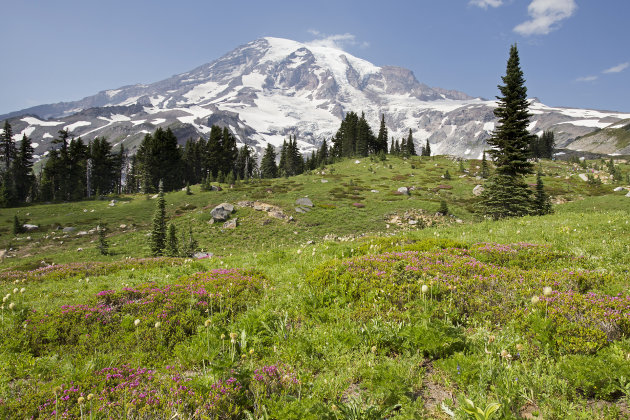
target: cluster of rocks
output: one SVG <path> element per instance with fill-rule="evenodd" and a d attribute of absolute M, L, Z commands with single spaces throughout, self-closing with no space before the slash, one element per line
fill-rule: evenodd
<path fill-rule="evenodd" d="M 283 220 L 293 220 L 293 218 L 286 215 L 280 207 L 276 206 L 270 204 L 257 201 L 239 201 L 236 206 L 243 207 L 247 207 L 252 208 L 255 210 L 265 212 L 269 217 L 278 219 Z"/>
<path fill-rule="evenodd" d="M 233 229 L 237 227 L 238 223 L 238 218 L 229 219 L 231 215 L 235 210 L 233 205 L 229 203 L 222 203 L 217 206 L 211 210 L 211 214 L 212 218 L 209 223 L 224 222 L 222 227 L 229 229 Z"/>
<path fill-rule="evenodd" d="M 385 220 L 388 228 L 392 225 L 404 228 L 420 228 L 420 229 L 444 223 L 444 216 L 438 214 L 432 215 L 427 213 L 422 209 L 416 209 L 412 210 L 408 210 L 401 214 L 399 213 L 391 213 L 385 216 Z M 462 222 L 461 220 L 457 220 L 458 224 Z"/>

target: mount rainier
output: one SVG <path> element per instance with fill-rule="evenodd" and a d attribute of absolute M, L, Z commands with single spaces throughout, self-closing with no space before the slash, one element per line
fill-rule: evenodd
<path fill-rule="evenodd" d="M 469 96 L 461 92 L 430 87 L 418 82 L 410 70 L 391 66 L 379 67 L 341 50 L 283 39 L 267 37 L 243 45 L 214 61 L 187 72 L 155 83 L 134 85 L 104 91 L 77 101 L 42 105 L 0 116 L 0 120 L 9 119 L 17 141 L 25 134 L 33 140 L 37 157 L 44 156 L 59 129 L 68 129 L 72 135 L 88 141 L 97 136 L 106 137 L 114 146 L 122 143 L 133 152 L 146 133 L 152 133 L 158 126 L 171 128 L 181 143 L 192 137 L 207 136 L 213 124 L 227 126 L 236 136 L 240 146 L 248 144 L 259 151 L 269 143 L 278 146 L 290 135 L 296 135 L 301 149 L 307 153 L 335 134 L 345 113 L 349 111 L 363 112 L 375 131 L 383 113 L 390 136 L 399 139 L 412 129 L 417 151 L 428 139 L 433 153 L 478 158 L 487 145 L 486 140 L 494 128 L 496 119 L 492 114 L 497 102 Z M 630 113 L 549 107 L 532 98 L 530 131 L 538 135 L 549 128 L 555 132 L 557 147 L 612 154 L 630 154 L 630 145 L 619 144 L 613 136 L 600 135 L 608 131 L 599 129 L 629 129 Z M 598 130 L 597 141 L 584 141 L 589 137 L 577 138 Z"/>

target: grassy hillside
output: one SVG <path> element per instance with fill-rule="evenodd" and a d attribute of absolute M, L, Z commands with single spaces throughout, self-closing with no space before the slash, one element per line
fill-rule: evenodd
<path fill-rule="evenodd" d="M 148 258 L 147 233 L 156 202 L 143 196 L 120 196 L 112 207 L 109 200 L 32 206 L 18 209 L 20 216 L 41 229 L 15 238 L 10 232 L 16 208 L 0 211 L 1 240 L 12 247 L 0 273 L 0 294 L 4 299 L 0 330 L 0 418 L 259 418 L 290 419 L 469 418 L 473 408 L 500 405 L 492 418 L 628 418 L 630 305 L 628 296 L 630 257 L 630 200 L 610 185 L 590 185 L 577 176 L 586 169 L 562 162 L 544 162 L 545 183 L 558 202 L 553 215 L 491 222 L 478 220 L 472 213 L 477 160 L 464 163 L 468 173 L 459 172 L 459 163 L 445 158 L 344 161 L 319 172 L 293 178 L 244 184 L 218 192 L 168 193 L 168 216 L 182 231 L 191 226 L 202 248 L 216 255 L 209 259 Z M 294 221 L 277 219 L 248 207 L 237 207 L 238 226 L 233 230 L 209 223 L 209 211 L 218 203 L 256 200 L 277 206 Z M 112 255 L 103 257 L 96 251 L 96 234 L 76 235 L 100 223 L 109 225 Z M 315 203 L 311 212 L 297 213 L 295 199 L 307 196 Z M 434 216 L 442 199 L 446 201 L 454 217 Z M 415 187 L 410 196 L 393 194 L 400 186 Z M 77 228 L 65 234 L 56 226 Z M 441 178 L 447 168 L 453 179 Z M 40 268 L 42 260 L 56 265 Z"/>

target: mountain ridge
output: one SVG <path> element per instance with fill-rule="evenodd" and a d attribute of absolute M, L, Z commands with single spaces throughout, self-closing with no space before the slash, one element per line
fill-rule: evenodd
<path fill-rule="evenodd" d="M 13 126 L 16 139 L 25 134 L 34 139 L 38 157 L 44 156 L 58 129 L 67 128 L 75 136 L 89 140 L 97 136 L 104 136 L 115 145 L 122 143 L 132 152 L 146 134 L 160 127 L 170 127 L 181 142 L 191 137 L 207 136 L 212 124 L 226 125 L 236 135 L 239 145 L 248 144 L 260 151 L 269 143 L 279 146 L 288 135 L 296 135 L 301 149 L 307 153 L 334 135 L 344 115 L 349 111 L 364 112 L 370 124 L 376 128 L 381 114 L 385 115 L 390 134 L 399 139 L 412 129 L 417 148 L 429 141 L 434 152 L 464 157 L 478 157 L 488 146 L 486 142 L 496 122 L 493 112 L 496 101 L 472 97 L 462 92 L 429 86 L 419 82 L 411 70 L 394 66 L 378 66 L 338 49 L 279 38 L 266 37 L 242 45 L 215 60 L 183 73 L 149 84 L 136 84 L 105 90 L 79 100 L 38 106 L 4 115 L 0 119 L 8 118 Z M 537 134 L 547 129 L 553 129 L 559 147 L 569 147 L 577 138 L 629 118 L 630 114 L 574 108 L 549 107 L 532 98 L 530 131 Z M 615 153 L 630 153 L 629 146 L 611 150 Z M 589 145 L 582 140 L 579 147 L 588 149 Z"/>

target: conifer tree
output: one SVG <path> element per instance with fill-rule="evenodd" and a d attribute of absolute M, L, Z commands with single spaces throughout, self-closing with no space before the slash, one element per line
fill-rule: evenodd
<path fill-rule="evenodd" d="M 278 168 L 275 161 L 276 159 L 276 154 L 273 146 L 269 143 L 266 148 L 261 163 L 261 178 L 276 178 L 278 175 Z"/>
<path fill-rule="evenodd" d="M 177 236 L 176 228 L 174 223 L 170 223 L 168 229 L 168 235 L 166 244 L 166 248 L 165 255 L 171 257 L 175 257 L 179 256 L 179 242 Z"/>
<path fill-rule="evenodd" d="M 15 198 L 17 202 L 26 202 L 28 197 L 33 198 L 33 188 L 35 181 L 35 177 L 32 172 L 33 162 L 32 162 L 34 150 L 29 139 L 26 135 L 23 135 L 20 145 L 13 167 L 13 172 L 15 191 Z"/>
<path fill-rule="evenodd" d="M 151 254 L 154 256 L 162 256 L 166 245 L 166 221 L 165 202 L 163 186 L 163 182 L 160 180 L 158 188 L 158 197 L 156 205 L 156 209 L 152 223 L 153 226 L 150 240 Z"/>
<path fill-rule="evenodd" d="M 449 214 L 449 210 L 447 204 L 445 200 L 441 200 L 439 210 L 438 208 L 438 213 L 443 216 L 447 216 Z"/>
<path fill-rule="evenodd" d="M 383 152 L 387 153 L 388 149 L 388 131 L 385 124 L 384 115 L 383 113 L 382 116 L 379 130 L 376 143 L 376 148 L 375 153 Z"/>
<path fill-rule="evenodd" d="M 8 171 L 14 158 L 16 153 L 15 146 L 12 139 L 13 133 L 10 123 L 6 120 L 4 124 L 2 136 L 0 136 L 0 155 L 4 164 L 4 169 Z"/>
<path fill-rule="evenodd" d="M 553 211 L 550 198 L 548 194 L 544 191 L 544 185 L 542 179 L 542 174 L 540 170 L 537 173 L 537 179 L 536 188 L 533 206 L 534 208 L 534 214 L 539 215 L 544 215 L 552 213 Z"/>
<path fill-rule="evenodd" d="M 408 137 L 406 141 L 406 143 L 407 155 L 412 156 L 416 156 L 414 141 L 413 142 L 412 131 L 410 127 Z"/>
<path fill-rule="evenodd" d="M 431 150 L 429 141 L 427 138 L 425 147 L 423 149 L 423 156 L 431 156 Z"/>
<path fill-rule="evenodd" d="M 13 223 L 13 235 L 17 235 L 22 233 L 25 231 L 24 230 L 23 226 L 18 217 L 16 213 L 14 216 Z"/>
<path fill-rule="evenodd" d="M 322 166 L 327 164 L 328 163 L 329 155 L 328 145 L 326 140 L 325 138 L 317 154 L 317 158 L 316 165 L 318 166 Z"/>
<path fill-rule="evenodd" d="M 182 250 L 181 255 L 185 257 L 193 257 L 196 252 L 197 252 L 198 248 L 198 244 L 193 235 L 192 228 L 189 223 L 188 230 L 188 234 L 187 238 L 184 232 L 182 235 Z"/>
<path fill-rule="evenodd" d="M 107 228 L 105 225 L 99 224 L 97 227 L 98 235 L 98 239 L 99 241 L 97 247 L 98 248 L 101 255 L 108 255 L 109 253 L 109 245 L 106 236 L 107 232 Z"/>
<path fill-rule="evenodd" d="M 493 111 L 500 121 L 488 142 L 493 147 L 489 152 L 493 158 L 496 168 L 496 173 L 486 184 L 485 189 L 481 196 L 480 209 L 486 215 L 496 220 L 505 217 L 522 216 L 531 213 L 531 193 L 524 181 L 524 176 L 532 172 L 532 164 L 528 162 L 529 146 L 533 137 L 527 130 L 530 115 L 528 111 L 527 90 L 520 63 L 517 47 L 513 45 L 510 50 L 510 54 L 507 64 L 506 75 L 502 77 L 503 85 L 498 86 L 502 96 L 498 96 L 498 107 Z"/>

